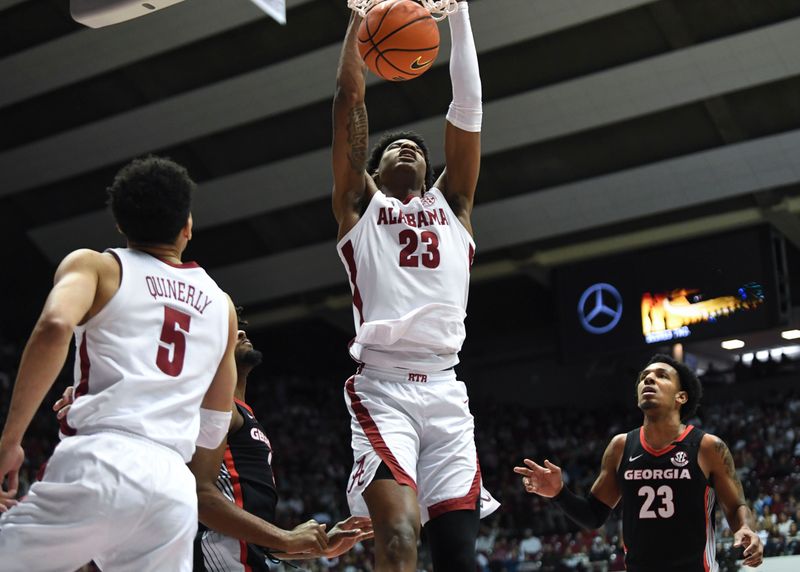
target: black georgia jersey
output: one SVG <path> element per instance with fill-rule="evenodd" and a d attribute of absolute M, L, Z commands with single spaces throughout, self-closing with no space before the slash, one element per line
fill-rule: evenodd
<path fill-rule="evenodd" d="M 228 443 L 218 479 L 218 488 L 227 487 L 232 494 L 233 500 L 247 511 L 268 522 L 274 522 L 278 497 L 271 465 L 272 457 L 271 445 L 263 428 L 254 416 L 251 408 L 245 403 L 236 399 L 236 406 L 244 421 L 242 427 L 228 436 Z"/>
<path fill-rule="evenodd" d="M 713 572 L 718 569 L 715 558 L 714 523 L 715 493 L 698 463 L 700 445 L 704 432 L 689 425 L 673 443 L 659 450 L 654 449 L 645 442 L 643 426 L 627 434 L 624 451 L 618 470 L 618 478 L 621 486 L 623 505 L 623 534 L 626 552 L 626 569 L 631 572 Z"/>
<path fill-rule="evenodd" d="M 236 407 L 243 419 L 243 424 L 239 429 L 228 435 L 227 444 L 216 485 L 225 497 L 248 512 L 268 522 L 274 522 L 278 497 L 271 465 L 272 455 L 271 444 L 262 427 L 247 404 L 237 399 Z M 194 570 L 212 572 L 236 570 L 251 572 L 266 572 L 270 570 L 265 551 L 260 547 L 214 533 L 208 535 L 208 529 L 201 524 L 195 544 Z"/>

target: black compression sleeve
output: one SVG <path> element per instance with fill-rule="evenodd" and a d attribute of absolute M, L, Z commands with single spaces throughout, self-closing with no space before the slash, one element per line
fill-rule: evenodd
<path fill-rule="evenodd" d="M 571 519 L 581 526 L 587 529 L 596 529 L 603 525 L 606 521 L 611 511 L 610 507 L 595 498 L 590 492 L 587 498 L 578 497 L 565 486 L 563 486 L 561 491 L 553 500 Z"/>

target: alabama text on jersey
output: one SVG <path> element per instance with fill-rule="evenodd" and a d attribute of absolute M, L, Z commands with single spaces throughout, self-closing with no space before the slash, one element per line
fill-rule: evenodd
<path fill-rule="evenodd" d="M 352 292 L 356 336 L 349 351 L 357 361 L 380 367 L 399 367 L 421 371 L 436 371 L 448 368 L 459 362 L 457 356 L 465 337 L 464 323 L 468 295 L 470 267 L 475 248 L 473 240 L 438 189 L 433 188 L 422 197 L 414 197 L 404 202 L 379 192 L 374 195 L 360 220 L 338 243 L 338 251 L 348 273 Z"/>

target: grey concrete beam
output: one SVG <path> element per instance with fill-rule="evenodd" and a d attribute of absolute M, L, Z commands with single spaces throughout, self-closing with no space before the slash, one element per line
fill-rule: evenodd
<path fill-rule="evenodd" d="M 783 134 L 759 139 L 644 166 L 487 204 L 474 211 L 473 226 L 478 229 L 479 249 L 489 250 L 613 224 L 655 214 L 713 202 L 753 192 L 800 182 L 800 129 Z"/>
<path fill-rule="evenodd" d="M 264 17 L 263 13 L 251 3 L 244 0 L 232 2 L 213 0 L 191 0 L 147 18 L 133 21 L 107 29 L 86 30 L 63 37 L 0 60 L 0 77 L 15 78 L 0 94 L 0 107 L 62 87 L 248 23 Z M 531 7 L 531 13 L 522 12 L 520 18 L 531 17 L 531 26 L 539 25 L 546 29 L 572 25 L 645 4 L 654 0 L 594 0 L 590 2 L 574 2 L 569 5 L 562 0 L 525 0 Z M 519 8 L 520 0 L 493 0 L 492 4 L 497 12 L 515 11 Z M 312 0 L 287 0 L 287 10 L 294 8 Z M 18 3 L 22 0 L 0 0 L 0 10 Z M 475 11 L 483 10 L 477 5 Z"/>
<path fill-rule="evenodd" d="M 152 15 L 102 29 L 85 29 L 53 40 L 0 60 L 0 77 L 11 78 L 0 92 L 0 108 L 92 77 L 229 30 L 267 16 L 253 4 L 247 1 L 191 0 L 176 5 Z M 288 0 L 287 9 L 306 3 L 312 0 Z"/>
<path fill-rule="evenodd" d="M 800 129 L 791 132 L 653 164 L 476 207 L 473 213 L 478 255 L 505 247 L 568 234 L 572 232 L 616 224 L 637 218 L 708 203 L 765 189 L 800 183 Z M 347 278 L 337 255 L 334 240 L 286 252 L 213 269 L 210 273 L 240 304 L 249 304 L 345 283 Z"/>
<path fill-rule="evenodd" d="M 710 235 L 716 232 L 754 225 L 764 220 L 756 207 L 735 212 L 709 216 L 664 226 L 607 237 L 589 242 L 583 242 L 541 251 L 524 261 L 503 259 L 485 263 L 477 262 L 472 268 L 470 278 L 472 284 L 523 274 L 545 286 L 549 286 L 551 268 L 555 265 L 579 261 L 684 239 Z M 309 304 L 299 303 L 248 314 L 249 330 L 308 318 L 321 315 L 320 308 Z M 340 310 L 344 306 L 351 310 L 345 331 L 352 331 L 352 299 L 349 295 L 329 296 L 323 306 L 334 306 Z"/>
<path fill-rule="evenodd" d="M 22 3 L 29 0 L 0 0 L 0 10 L 5 10 L 12 7 Z"/>
<path fill-rule="evenodd" d="M 471 280 L 473 284 L 489 280 L 493 280 L 522 273 L 529 274 L 531 265 L 536 268 L 533 278 L 546 286 L 549 279 L 549 270 L 554 266 L 614 254 L 691 238 L 697 238 L 725 231 L 752 226 L 765 221 L 763 210 L 754 207 L 745 209 L 707 216 L 652 228 L 645 229 L 539 251 L 527 260 L 502 259 L 486 263 L 476 263 L 471 270 Z M 320 314 L 319 307 L 299 303 L 248 314 L 249 330 L 308 318 Z M 332 311 L 352 308 L 352 298 L 347 295 L 328 296 L 323 305 Z M 800 197 L 783 201 L 781 208 L 790 213 L 800 213 Z M 352 323 L 348 321 L 346 331 L 352 331 Z"/>
<path fill-rule="evenodd" d="M 716 97 L 757 84 L 800 74 L 800 58 L 788 58 L 784 52 L 792 47 L 800 54 L 800 18 L 769 28 L 649 59 L 490 103 L 485 105 L 483 143 L 484 156 L 525 145 L 579 132 L 688 103 Z M 205 183 L 198 194 L 194 210 L 198 229 L 224 223 L 325 197 L 330 193 L 331 183 L 329 149 L 324 148 Z M 83 246 L 102 248 L 113 236 L 113 227 L 108 227 L 106 213 L 96 212 L 34 229 L 29 235 L 51 260 L 58 260 L 68 251 Z M 442 117 L 436 117 L 402 127 L 416 130 L 428 139 L 433 163 L 443 164 Z M 264 192 L 276 189 L 290 189 L 285 192 Z"/>
<path fill-rule="evenodd" d="M 307 54 L 249 73 L 59 134 L 0 154 L 0 172 L 5 174 L 0 196 L 51 183 L 155 150 L 179 144 L 223 130 L 253 122 L 308 104 L 328 99 L 332 93 L 340 46 L 332 45 Z M 596 8 L 642 4 L 641 0 L 618 0 L 613 2 L 572 3 L 555 8 L 564 0 L 533 1 L 529 0 L 503 0 L 504 9 L 499 11 L 500 2 L 476 2 L 471 11 L 477 45 L 481 52 L 578 24 L 603 13 Z M 435 65 L 445 65 L 449 57 L 449 34 L 443 33 L 440 55 Z M 546 6 L 553 12 L 550 18 L 537 19 Z M 590 11 L 580 6 L 598 4 Z M 377 78 L 371 77 L 369 84 L 378 83 Z"/>
<path fill-rule="evenodd" d="M 649 11 L 661 29 L 673 49 L 680 49 L 685 48 L 693 44 L 695 40 L 690 33 L 687 24 L 674 3 L 656 3 L 649 7 Z M 704 104 L 711 119 L 723 140 L 727 144 L 735 143 L 746 139 L 745 133 L 735 120 L 729 104 L 723 97 L 716 97 L 707 99 Z"/>

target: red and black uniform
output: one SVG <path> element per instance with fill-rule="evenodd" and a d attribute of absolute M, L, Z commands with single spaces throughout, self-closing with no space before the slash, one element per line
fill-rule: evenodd
<path fill-rule="evenodd" d="M 626 569 L 631 572 L 715 572 L 718 568 L 715 558 L 714 523 L 714 490 L 698 464 L 700 445 L 704 432 L 689 425 L 673 443 L 659 450 L 654 449 L 645 442 L 643 427 L 627 433 L 624 452 L 618 471 L 623 503 L 623 534 L 626 550 Z"/>
<path fill-rule="evenodd" d="M 274 522 L 278 497 L 271 465 L 272 449 L 264 430 L 247 404 L 237 399 L 236 406 L 244 421 L 239 429 L 228 435 L 227 446 L 216 485 L 224 496 L 248 512 L 267 522 Z M 206 572 L 251 571 L 255 572 L 268 571 L 267 556 L 264 549 L 237 539 L 222 535 L 201 525 L 195 543 L 194 570 Z"/>

